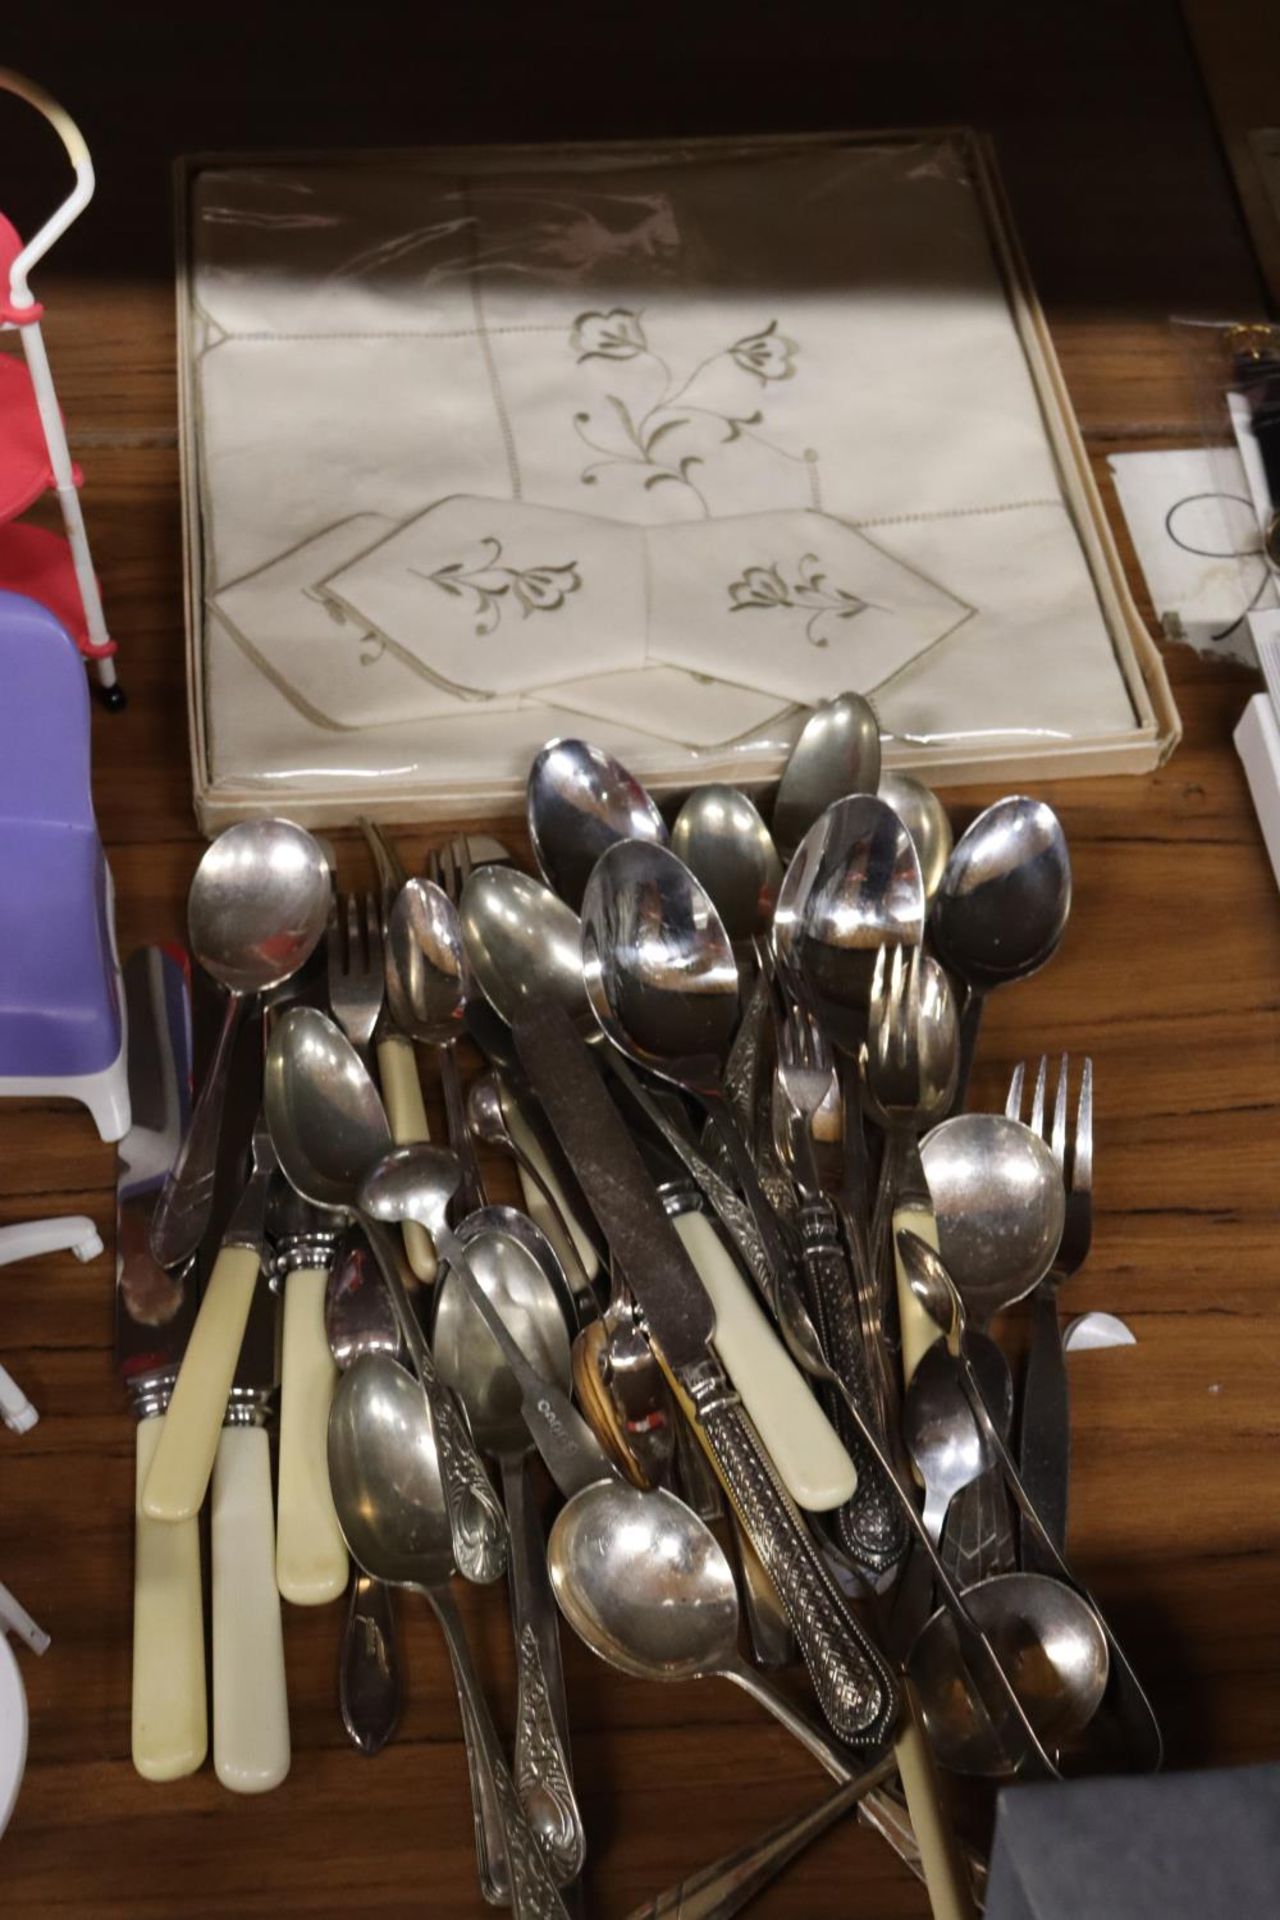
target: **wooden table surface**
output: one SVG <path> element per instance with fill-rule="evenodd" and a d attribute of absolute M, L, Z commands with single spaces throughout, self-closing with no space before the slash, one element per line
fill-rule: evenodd
<path fill-rule="evenodd" d="M 1021 231 L 1101 480 L 1111 451 L 1195 443 L 1199 419 L 1166 320 L 1171 311 L 1256 312 L 1259 286 L 1176 7 L 1166 0 L 1043 10 L 1003 3 L 979 10 L 855 6 L 709 22 L 658 0 L 621 24 L 587 7 L 458 9 L 393 36 L 370 11 L 269 14 L 135 5 L 93 11 L 68 33 L 50 8 L 7 22 L 7 58 L 46 82 L 82 120 L 99 163 L 100 196 L 43 280 L 48 340 L 75 448 L 89 472 L 84 504 L 131 703 L 123 717 L 94 717 L 95 790 L 118 891 L 121 947 L 182 934 L 185 888 L 200 847 L 188 805 L 167 165 L 176 151 L 246 146 L 967 121 L 993 129 Z M 1012 1060 L 1044 1050 L 1091 1051 L 1098 1076 L 1094 1252 L 1064 1305 L 1123 1314 L 1138 1345 L 1073 1359 L 1073 1546 L 1157 1703 L 1174 1768 L 1258 1761 L 1280 1750 L 1280 1484 L 1275 1126 L 1280 1090 L 1277 893 L 1229 738 L 1254 678 L 1175 648 L 1167 656 L 1187 731 L 1173 761 L 1153 777 L 1046 784 L 1072 844 L 1077 897 L 1062 953 L 1040 977 L 992 1002 L 974 1091 L 997 1101 Z M 426 1609 L 404 1607 L 412 1693 L 400 1739 L 374 1763 L 348 1748 L 334 1706 L 338 1610 L 290 1611 L 286 1628 L 295 1763 L 285 1787 L 257 1801 L 231 1798 L 208 1771 L 168 1788 L 143 1784 L 129 1766 L 132 1433 L 111 1361 L 111 1255 L 83 1268 L 59 1258 L 0 1272 L 0 1352 L 43 1411 L 30 1437 L 0 1436 L 0 1573 L 54 1637 L 44 1660 L 21 1656 L 32 1710 L 30 1771 L 0 1852 L 3 1911 L 16 1916 L 476 1914 L 466 1779 L 449 1679 Z M 585 1910 L 607 1920 L 824 1791 L 822 1778 L 782 1732 L 728 1686 L 659 1687 L 621 1679 L 567 1645 L 578 1779 L 590 1838 Z M 0 1221 L 83 1209 L 112 1240 L 114 1157 L 76 1109 L 0 1105 Z M 763 1915 L 923 1915 L 923 1895 L 875 1838 L 849 1825 L 817 1846 L 755 1909 Z M 511 1717 L 504 1598 L 471 1591 L 467 1611 L 499 1721 Z M 0 199 L 21 221 L 42 180 L 10 142 Z M 962 820 L 996 790 L 948 795 Z M 431 839 L 425 820 L 404 835 L 415 856 Z"/>

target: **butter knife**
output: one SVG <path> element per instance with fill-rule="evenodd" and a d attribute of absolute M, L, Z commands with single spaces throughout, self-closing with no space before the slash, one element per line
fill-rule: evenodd
<path fill-rule="evenodd" d="M 888 1662 L 862 1628 L 836 1585 L 711 1348 L 716 1319 L 711 1301 L 601 1080 L 600 1070 L 563 1010 L 550 1004 L 521 1013 L 513 1029 L 521 1061 L 642 1311 L 663 1366 L 695 1419 L 752 1544 L 778 1590 L 825 1715 L 836 1734 L 853 1746 L 882 1743 L 898 1714 L 898 1689 Z"/>
<path fill-rule="evenodd" d="M 170 1273 L 156 1264 L 149 1247 L 150 1215 L 182 1141 L 190 1105 L 191 1025 L 189 974 L 184 955 L 148 946 L 131 955 L 123 971 L 127 1019 L 131 1127 L 120 1147 L 117 1190 L 116 1361 L 137 1421 L 131 1739 L 133 1765 L 144 1778 L 161 1782 L 180 1778 L 200 1768 L 207 1750 L 205 1650 L 199 1527 L 195 1516 L 173 1525 L 157 1524 L 143 1511 L 142 1492 L 165 1422 L 169 1399 L 196 1313 L 197 1291 L 193 1260 Z"/>

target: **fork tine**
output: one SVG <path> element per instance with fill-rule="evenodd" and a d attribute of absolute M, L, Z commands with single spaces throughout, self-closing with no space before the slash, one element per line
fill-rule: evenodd
<path fill-rule="evenodd" d="M 883 1020 L 885 1011 L 884 1004 L 886 988 L 886 971 L 887 967 L 886 948 L 882 945 L 877 948 L 874 962 L 871 989 L 871 1017 L 878 1022 Z"/>
<path fill-rule="evenodd" d="M 1069 1056 L 1064 1052 L 1061 1057 L 1054 1106 L 1050 1142 L 1051 1150 L 1065 1179 L 1068 1175 L 1067 1150 L 1067 1108 L 1069 1073 Z"/>
<path fill-rule="evenodd" d="M 906 1014 L 908 1025 L 908 1044 L 913 1043 L 917 1040 L 920 1028 L 922 997 L 923 951 L 920 946 L 911 948 L 907 965 L 907 987 Z"/>
<path fill-rule="evenodd" d="M 1081 1088 L 1077 1110 L 1070 1188 L 1073 1193 L 1092 1194 L 1093 1117 L 1093 1065 L 1091 1057 L 1085 1057 L 1083 1064 Z"/>
<path fill-rule="evenodd" d="M 1020 1061 L 1015 1066 L 1011 1075 L 1005 1106 L 1005 1117 L 1016 1121 L 1020 1119 L 1025 1076 L 1025 1062 Z"/>
<path fill-rule="evenodd" d="M 1042 1055 L 1039 1060 L 1033 1093 L 1029 1123 L 1032 1130 L 1043 1138 L 1045 1134 L 1044 1118 L 1047 1077 L 1047 1056 Z"/>
<path fill-rule="evenodd" d="M 382 969 L 384 943 L 380 916 L 374 894 L 366 893 L 364 905 L 365 945 L 369 968 L 379 974 Z"/>
<path fill-rule="evenodd" d="M 459 897 L 474 869 L 470 851 L 469 835 L 462 833 L 457 840 L 459 876 Z"/>
<path fill-rule="evenodd" d="M 363 935 L 359 905 L 359 896 L 349 892 L 345 897 L 346 971 L 353 972 L 363 967 L 365 961 Z"/>

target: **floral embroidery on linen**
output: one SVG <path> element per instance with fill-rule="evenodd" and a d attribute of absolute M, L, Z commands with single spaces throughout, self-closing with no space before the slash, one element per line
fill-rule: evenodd
<path fill-rule="evenodd" d="M 454 561 L 427 574 L 418 569 L 409 570 L 455 598 L 473 597 L 477 636 L 488 636 L 501 624 L 505 607 L 518 604 L 523 620 L 535 613 L 553 612 L 564 606 L 569 595 L 580 590 L 582 583 L 576 563 L 542 564 L 522 569 L 501 564 L 503 551 L 501 540 L 491 536 L 481 542 L 485 558 L 469 568 L 464 561 Z"/>
<path fill-rule="evenodd" d="M 812 467 L 818 459 L 812 448 L 797 455 L 759 432 L 766 419 L 761 407 L 741 414 L 701 404 L 693 396 L 697 381 L 717 364 L 727 362 L 765 387 L 795 377 L 799 343 L 779 331 L 777 319 L 698 362 L 682 380 L 648 343 L 640 312 L 619 307 L 579 314 L 570 329 L 569 346 L 579 365 L 591 360 L 622 362 L 645 358 L 660 371 L 664 384 L 659 398 L 639 415 L 615 392 L 603 396 L 610 416 L 600 419 L 588 409 L 575 412 L 572 423 L 580 439 L 598 458 L 585 465 L 579 476 L 583 485 L 595 485 L 605 469 L 632 467 L 646 492 L 667 484 L 681 487 L 696 499 L 704 516 L 712 512 L 694 471 L 706 463 L 701 455 L 682 447 L 680 436 L 701 422 L 710 421 L 725 429 L 720 444 L 752 440 L 785 458 Z"/>
<path fill-rule="evenodd" d="M 821 562 L 816 554 L 806 554 L 795 564 L 793 581 L 789 583 L 778 563 L 749 565 L 741 577 L 727 587 L 731 612 L 785 609 L 806 611 L 805 634 L 810 644 L 821 649 L 829 645 L 829 637 L 820 630 L 828 619 L 849 620 L 877 605 L 839 586 L 829 584 L 827 575 L 819 570 Z"/>

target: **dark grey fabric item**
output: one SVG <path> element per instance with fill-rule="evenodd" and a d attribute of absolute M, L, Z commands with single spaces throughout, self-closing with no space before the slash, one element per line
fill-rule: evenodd
<path fill-rule="evenodd" d="M 1000 1795 L 985 1920 L 1257 1920 L 1280 1911 L 1280 1765 L 1132 1778 L 1113 1778 L 1006 1789 Z"/>

